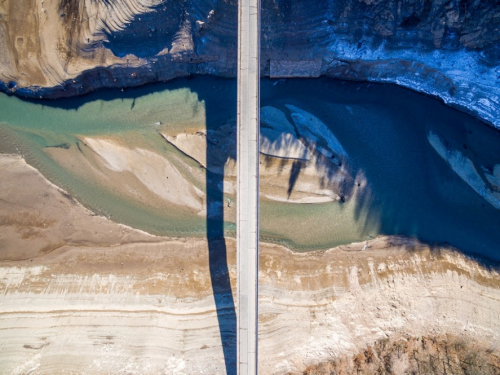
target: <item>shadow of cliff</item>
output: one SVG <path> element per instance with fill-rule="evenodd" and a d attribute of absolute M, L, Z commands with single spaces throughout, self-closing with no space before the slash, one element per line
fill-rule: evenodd
<path fill-rule="evenodd" d="M 435 248 L 452 246 L 469 257 L 480 257 L 484 266 L 490 267 L 491 263 L 485 259 L 500 261 L 499 233 L 497 229 L 500 224 L 500 212 L 491 206 L 451 169 L 430 145 L 427 136 L 429 131 L 448 134 L 449 139 L 461 147 L 467 143 L 477 143 L 478 147 L 495 149 L 493 144 L 487 146 L 484 140 L 488 139 L 494 141 L 496 131 L 477 120 L 430 98 L 400 88 L 374 87 L 379 103 L 391 103 L 390 109 L 377 109 L 384 120 L 371 123 L 369 117 L 365 121 L 363 135 L 357 137 L 356 143 L 361 147 L 371 144 L 371 148 L 360 165 L 368 184 L 364 189 L 360 189 L 355 200 L 355 218 L 366 229 L 377 227 L 378 233 L 390 235 L 402 235 L 419 239 Z M 475 140 L 467 133 L 470 127 L 483 134 L 482 141 Z M 493 151 L 489 162 L 495 159 L 500 162 L 499 156 L 493 157 Z"/>
<path fill-rule="evenodd" d="M 112 51 L 115 56 L 122 57 L 129 55 L 134 55 L 141 58 L 154 56 L 166 48 L 170 49 L 175 38 L 185 18 L 185 5 L 183 1 L 167 0 L 158 5 L 151 8 L 146 12 L 137 14 L 128 22 L 124 28 L 116 31 L 110 31 L 109 28 L 104 30 L 106 40 L 102 45 Z"/>
<path fill-rule="evenodd" d="M 134 101 L 138 98 L 166 90 L 172 90 L 190 87 L 188 82 L 195 77 L 191 75 L 185 77 L 176 79 L 166 82 L 157 82 L 149 83 L 134 87 L 128 88 L 105 88 L 92 91 L 85 94 L 71 97 L 66 97 L 55 99 L 42 99 L 44 100 L 22 97 L 18 98 L 24 102 L 31 103 L 45 107 L 56 108 L 71 111 L 78 111 L 80 108 L 93 101 L 99 101 L 110 102 L 119 99 L 123 101 L 128 100 Z M 135 105 L 129 109 L 133 110 Z"/>

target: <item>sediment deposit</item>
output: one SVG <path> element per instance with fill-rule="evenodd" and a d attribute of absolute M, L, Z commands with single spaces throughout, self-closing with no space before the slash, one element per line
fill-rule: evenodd
<path fill-rule="evenodd" d="M 0 367 L 8 374 L 50 374 L 63 370 L 82 374 L 119 373 L 219 374 L 225 371 L 220 329 L 232 338 L 231 303 L 215 305 L 213 288 L 224 274 L 210 274 L 207 240 L 201 239 L 154 237 L 93 215 L 64 192 L 50 183 L 18 156 L 1 155 L 0 201 L 2 257 L 0 265 L 0 333 L 2 349 Z M 398 340 L 402 336 L 410 338 L 453 336 L 487 350 L 490 356 L 498 355 L 500 339 L 500 275 L 493 266 L 467 257 L 450 248 L 432 247 L 404 237 L 380 237 L 375 239 L 319 252 L 294 253 L 278 245 L 262 244 L 260 262 L 259 324 L 260 370 L 263 374 L 300 373 L 318 363 L 348 358 L 381 340 Z M 233 292 L 235 279 L 235 244 L 233 239 L 219 239 L 215 247 L 227 246 L 227 259 L 218 259 L 221 265 L 227 261 Z M 22 206 L 37 216 L 20 215 Z M 400 367 L 411 362 L 398 361 Z"/>
<path fill-rule="evenodd" d="M 315 77 L 323 75 L 345 79 L 391 82 L 438 97 L 451 105 L 459 107 L 498 127 L 500 112 L 500 6 L 496 2 L 475 1 L 445 2 L 437 0 L 425 1 L 343 1 L 267 0 L 262 2 L 262 51 L 261 68 L 263 76 L 280 77 Z M 35 98 L 51 98 L 81 94 L 103 87 L 127 87 L 194 74 L 206 74 L 231 77 L 236 76 L 236 30 L 237 14 L 235 1 L 190 0 L 186 1 L 146 0 L 107 1 L 101 0 L 59 1 L 7 0 L 0 4 L 0 78 L 3 90 Z"/>

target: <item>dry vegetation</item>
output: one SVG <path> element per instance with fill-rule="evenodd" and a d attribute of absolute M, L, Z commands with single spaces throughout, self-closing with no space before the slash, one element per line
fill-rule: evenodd
<path fill-rule="evenodd" d="M 493 348 L 487 348 L 475 342 L 467 341 L 459 337 L 447 335 L 436 337 L 401 338 L 393 340 L 387 339 L 377 341 L 373 346 L 369 346 L 362 352 L 352 356 L 342 356 L 332 361 L 310 366 L 304 371 L 303 375 L 319 375 L 378 374 L 382 375 L 395 374 L 409 374 L 413 375 L 434 374 L 446 374 L 465 375 L 470 374 L 493 375 L 500 374 L 500 358 L 497 351 Z"/>

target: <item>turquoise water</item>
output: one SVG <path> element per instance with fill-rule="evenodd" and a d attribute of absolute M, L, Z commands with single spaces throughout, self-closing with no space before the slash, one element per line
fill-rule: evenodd
<path fill-rule="evenodd" d="M 297 250 L 319 249 L 366 239 L 381 234 L 398 234 L 416 237 L 432 243 L 449 243 L 470 254 L 478 254 L 500 260 L 500 211 L 491 206 L 454 172 L 429 144 L 427 134 L 431 131 L 443 137 L 451 149 L 459 149 L 477 165 L 489 168 L 500 163 L 500 134 L 474 118 L 445 106 L 433 99 L 390 85 L 350 83 L 326 79 L 307 80 L 262 81 L 261 104 L 286 111 L 285 105 L 291 104 L 309 112 L 325 123 L 349 154 L 353 175 L 367 181 L 347 202 L 301 205 L 261 201 L 261 235 L 263 239 L 283 243 Z M 159 128 L 175 130 L 205 127 L 212 129 L 235 119 L 235 81 L 203 77 L 164 84 L 122 91 L 102 91 L 84 97 L 46 102 L 31 102 L 0 94 L 0 152 L 18 152 L 56 184 L 63 187 L 88 207 L 117 221 L 155 233 L 177 236 L 204 236 L 206 229 L 205 219 L 174 207 L 164 210 L 116 195 L 74 170 L 63 168 L 45 152 L 51 147 L 74 147 L 82 136 L 111 136 L 131 146 L 140 146 L 164 155 L 174 163 L 177 157 L 188 163 L 194 163 L 164 141 L 158 133 Z M 226 229 L 230 235 L 234 230 L 234 223 L 226 222 Z M 197 187 L 203 191 L 207 188 L 192 180 Z"/>
<path fill-rule="evenodd" d="M 179 156 L 179 151 L 164 141 L 158 132 L 162 128 L 181 129 L 204 126 L 205 122 L 205 112 L 202 101 L 198 99 L 197 93 L 186 87 L 174 84 L 166 90 L 152 91 L 144 88 L 125 92 L 117 91 L 106 91 L 79 98 L 42 102 L 25 101 L 12 96 L 0 95 L 0 151 L 21 153 L 29 163 L 38 169 L 53 182 L 67 190 L 85 205 L 94 211 L 119 222 L 157 234 L 167 234 L 173 236 L 204 236 L 206 231 L 205 220 L 200 217 L 190 215 L 184 211 L 173 206 L 167 210 L 163 210 L 118 196 L 95 182 L 81 175 L 78 170 L 70 170 L 63 168 L 44 151 L 53 147 L 65 148 L 80 143 L 78 136 L 112 136 L 123 141 L 130 147 L 143 147 L 166 155 L 173 154 Z"/>

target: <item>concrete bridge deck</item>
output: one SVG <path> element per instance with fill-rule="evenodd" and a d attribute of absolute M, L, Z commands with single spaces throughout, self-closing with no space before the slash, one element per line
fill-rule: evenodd
<path fill-rule="evenodd" d="M 237 116 L 238 128 L 237 155 L 238 180 L 237 185 L 237 288 L 238 300 L 237 317 L 238 321 L 237 334 L 237 366 L 239 375 L 257 374 L 258 308 L 258 247 L 259 227 L 258 223 L 259 207 L 259 135 L 260 113 L 260 0 L 239 0 L 238 39 L 238 112 Z"/>

